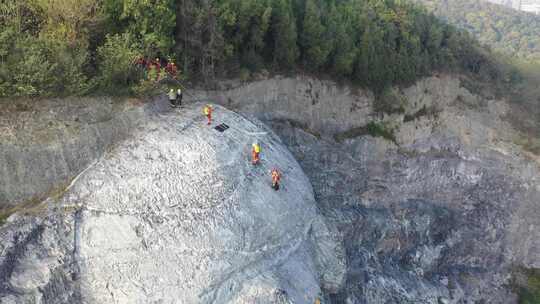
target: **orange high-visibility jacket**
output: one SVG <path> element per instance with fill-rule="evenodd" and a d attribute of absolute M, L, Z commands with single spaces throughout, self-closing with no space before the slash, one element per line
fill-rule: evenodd
<path fill-rule="evenodd" d="M 271 175 L 272 173 L 272 182 L 275 183 L 279 182 L 280 180 L 281 175 L 280 174 L 277 170 L 273 169 Z"/>
<path fill-rule="evenodd" d="M 252 160 L 255 161 L 259 161 L 259 153 L 254 150 L 252 152 Z"/>

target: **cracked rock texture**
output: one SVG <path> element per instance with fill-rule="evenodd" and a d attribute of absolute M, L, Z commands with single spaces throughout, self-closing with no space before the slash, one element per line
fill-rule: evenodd
<path fill-rule="evenodd" d="M 513 143 L 517 133 L 507 119 L 511 109 L 505 101 L 483 97 L 469 91 L 458 76 L 440 75 L 423 79 L 408 88 L 393 88 L 393 95 L 403 102 L 403 113 L 383 114 L 372 110 L 377 101 L 370 92 L 307 77 L 279 77 L 246 83 L 227 80 L 215 91 L 189 91 L 189 99 L 213 101 L 243 114 L 236 114 L 217 106 L 216 119 L 232 127 L 222 134 L 205 126 L 199 103 L 171 112 L 163 101 L 111 108 L 110 118 L 128 116 L 121 136 L 99 142 L 99 149 L 90 157 L 80 157 L 84 164 L 57 178 L 43 173 L 43 164 L 26 161 L 1 171 L 10 191 L 0 191 L 1 196 L 26 198 L 34 192 L 46 195 L 48 187 L 22 190 L 33 182 L 54 184 L 59 180 L 70 185 L 64 193 L 57 193 L 30 211 L 15 213 L 0 230 L 0 303 L 312 303 L 318 295 L 324 304 L 405 303 L 517 303 L 511 284 L 515 267 L 540 268 L 540 160 Z M 376 121 L 395 134 L 395 142 L 366 134 L 366 123 Z M 249 163 L 249 148 L 254 139 L 262 144 L 263 165 L 254 169 Z M 284 172 L 283 189 L 277 192 L 270 189 L 268 171 L 276 165 Z M 61 126 L 56 146 L 74 137 Z M 41 146 L 22 141 L 19 145 L 35 152 Z M 107 123 L 100 125 L 100 134 L 111 132 Z M 3 154 L 24 158 L 26 151 Z"/>
<path fill-rule="evenodd" d="M 6 102 L 0 111 L 0 209 L 12 207 L 30 200 L 40 200 L 68 183 L 75 176 L 101 155 L 111 145 L 127 137 L 142 118 L 144 107 L 135 106 L 133 101 L 116 102 L 108 98 L 73 98 L 71 99 L 57 99 L 23 102 Z"/>
<path fill-rule="evenodd" d="M 222 134 L 208 125 L 201 113 L 201 104 L 196 104 L 171 112 L 163 101 L 145 106 L 146 114 L 128 139 L 117 143 L 111 150 L 95 160 L 75 178 L 63 194 L 46 202 L 46 209 L 35 215 L 14 214 L 0 230 L 0 303 L 313 303 L 323 290 L 336 292 L 342 288 L 345 272 L 344 249 L 319 212 L 314 199 L 311 184 L 291 154 L 281 143 L 280 139 L 261 123 L 216 106 L 215 120 L 231 127 Z M 264 155 L 260 166 L 254 167 L 249 162 L 250 145 L 256 140 L 261 142 Z M 277 165 L 284 174 L 283 186 L 278 192 L 271 189 L 269 171 Z"/>
<path fill-rule="evenodd" d="M 270 125 L 294 154 L 312 183 L 319 208 L 337 230 L 345 245 L 347 260 L 347 277 L 345 286 L 337 294 L 328 294 L 326 300 L 330 303 L 516 303 L 518 299 L 510 287 L 512 269 L 517 266 L 540 268 L 540 175 L 538 158 L 523 151 L 511 141 L 517 133 L 505 119 L 510 107 L 504 101 L 477 96 L 464 88 L 459 78 L 448 75 L 425 78 L 409 88 L 395 89 L 396 95 L 405 102 L 405 113 L 389 115 L 373 112 L 374 99 L 369 93 L 321 80 L 299 76 L 295 78 L 280 77 L 249 83 L 226 83 L 220 91 L 198 91 L 198 97 L 217 101 L 239 111 L 255 115 Z M 393 130 L 396 142 L 348 131 L 364 126 L 373 119 Z M 350 134 L 339 142 L 334 139 L 341 134 Z"/>

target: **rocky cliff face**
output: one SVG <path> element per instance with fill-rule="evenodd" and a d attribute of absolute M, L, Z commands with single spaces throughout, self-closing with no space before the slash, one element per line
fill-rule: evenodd
<path fill-rule="evenodd" d="M 49 198 L 44 205 L 46 209 L 32 215 L 14 214 L 0 229 L 0 303 L 312 303 L 325 290 L 339 290 L 343 284 L 345 271 L 344 251 L 316 207 L 311 184 L 293 157 L 272 132 L 261 124 L 219 107 L 215 111 L 216 120 L 231 127 L 222 133 L 207 125 L 200 112 L 201 105 L 197 104 L 172 112 L 161 101 L 144 107 L 145 114 L 129 139 L 117 143 L 110 151 L 99 157 L 74 179 L 61 196 Z M 264 157 L 261 166 L 253 167 L 249 161 L 249 148 L 254 139 L 263 142 Z M 270 188 L 269 170 L 277 165 L 285 174 L 283 187 L 277 192 Z"/>
<path fill-rule="evenodd" d="M 218 107 L 217 116 L 232 127 L 223 133 L 206 128 L 200 116 L 200 103 L 171 113 L 163 102 L 155 102 L 142 107 L 129 106 L 114 118 L 129 113 L 128 139 L 114 144 L 112 150 L 87 162 L 85 171 L 71 183 L 65 193 L 57 193 L 31 215 L 14 214 L 1 229 L 0 294 L 2 303 L 40 302 L 45 303 L 253 303 L 312 303 L 317 295 L 326 303 L 514 303 L 518 300 L 511 287 L 515 267 L 540 268 L 540 173 L 537 159 L 513 143 L 516 133 L 506 119 L 510 111 L 505 101 L 481 97 L 466 89 L 459 78 L 444 75 L 425 79 L 408 88 L 394 88 L 389 97 L 401 105 L 392 115 L 373 111 L 382 103 L 369 92 L 306 77 L 286 78 L 280 77 L 247 83 L 229 82 L 217 91 L 189 91 L 193 98 L 216 102 L 245 114 L 240 116 Z M 283 192 L 269 191 L 267 172 L 275 164 L 284 170 Z M 254 170 L 248 163 L 249 144 L 255 139 L 263 144 L 263 166 Z M 12 180 L 20 177 L 4 168 L 12 189 L 4 196 L 23 193 Z M 266 122 L 267 128 L 251 116 Z"/>
<path fill-rule="evenodd" d="M 79 173 L 114 143 L 126 138 L 140 122 L 143 116 L 144 108 L 136 105 L 134 101 L 115 102 L 107 98 L 88 98 L 80 99 L 74 98 L 67 100 L 51 100 L 7 102 L 1 106 L 0 115 L 0 210 L 16 206 L 26 202 L 42 200 L 52 193 L 60 191 Z"/>
<path fill-rule="evenodd" d="M 504 101 L 482 98 L 465 89 L 458 78 L 450 76 L 426 78 L 410 88 L 395 89 L 395 97 L 404 102 L 403 113 L 389 115 L 373 112 L 375 100 L 369 93 L 338 86 L 334 83 L 307 78 L 278 78 L 241 85 L 216 92 L 199 92 L 199 97 L 217 101 L 244 112 L 252 113 L 268 123 L 281 137 L 298 160 L 313 184 L 316 200 L 323 213 L 338 229 L 346 247 L 348 268 L 346 285 L 339 293 L 327 297 L 333 303 L 515 303 L 517 298 L 510 289 L 511 271 L 518 265 L 537 269 L 540 265 L 540 178 L 537 160 L 530 157 L 512 142 L 515 132 L 505 118 L 508 108 Z M 394 133 L 394 142 L 366 135 L 365 126 L 372 120 Z"/>

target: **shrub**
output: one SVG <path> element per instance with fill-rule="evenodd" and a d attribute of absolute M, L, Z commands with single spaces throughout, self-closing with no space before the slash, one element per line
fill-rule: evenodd
<path fill-rule="evenodd" d="M 513 291 L 518 295 L 518 303 L 523 304 L 535 304 L 540 303 L 540 269 L 519 267 L 514 269 L 512 279 L 510 282 L 510 286 Z"/>
<path fill-rule="evenodd" d="M 3 42 L 2 52 L 7 54 L 3 57 L 4 61 L 0 70 L 0 96 L 36 96 L 67 95 L 83 93 L 88 87 L 87 79 L 83 73 L 83 67 L 87 58 L 87 52 L 69 45 L 65 42 L 37 38 L 30 36 L 22 36 L 17 38 L 4 31 L 0 37 L 12 40 L 4 44 Z"/>
<path fill-rule="evenodd" d="M 241 81 L 248 81 L 250 78 L 250 72 L 249 70 L 245 68 L 241 68 L 239 72 L 239 77 Z"/>
<path fill-rule="evenodd" d="M 368 134 L 374 137 L 382 137 L 395 143 L 396 141 L 395 136 L 392 130 L 383 124 L 372 121 L 373 122 L 369 122 L 366 126 L 366 129 Z"/>
<path fill-rule="evenodd" d="M 399 92 L 391 88 L 387 88 L 377 97 L 374 106 L 375 111 L 389 114 L 400 113 L 404 113 L 407 102 L 406 97 L 402 96 Z"/>
<path fill-rule="evenodd" d="M 338 133 L 334 135 L 334 139 L 339 142 L 342 142 L 347 139 L 359 137 L 360 136 L 369 135 L 373 137 L 381 137 L 393 142 L 397 144 L 396 138 L 392 129 L 382 123 L 374 122 L 376 121 L 372 121 L 367 124 L 363 126 L 350 129 L 346 131 Z"/>
<path fill-rule="evenodd" d="M 540 155 L 540 139 L 534 138 L 533 135 L 527 134 L 521 134 L 513 141 L 517 144 L 520 145 L 524 149 L 537 155 Z"/>
<path fill-rule="evenodd" d="M 98 65 L 99 75 L 97 78 L 97 86 L 104 91 L 111 93 L 116 93 L 123 92 L 118 88 L 123 88 L 124 90 L 131 91 L 134 85 L 137 85 L 143 77 L 143 71 L 138 68 L 134 63 L 140 51 L 133 41 L 134 41 L 128 33 L 123 34 L 107 35 L 106 40 L 104 45 L 98 48 Z"/>

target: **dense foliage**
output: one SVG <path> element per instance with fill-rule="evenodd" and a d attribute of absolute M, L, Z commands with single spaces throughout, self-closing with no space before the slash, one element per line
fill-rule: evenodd
<path fill-rule="evenodd" d="M 518 11 L 505 7 L 478 0 L 414 0 L 425 5 L 431 11 L 447 20 L 451 23 L 470 32 L 482 43 L 490 46 L 495 50 L 511 56 L 531 60 L 540 61 L 540 16 Z"/>
<path fill-rule="evenodd" d="M 132 66 L 138 56 L 166 58 L 178 62 L 182 76 L 207 80 L 219 76 L 235 76 L 264 69 L 283 71 L 300 69 L 312 73 L 325 73 L 337 78 L 348 79 L 379 92 L 391 84 L 408 83 L 435 70 L 457 69 L 492 79 L 504 79 L 488 53 L 480 48 L 469 35 L 439 21 L 433 16 L 405 1 L 393 0 L 159 0 L 151 1 L 125 0 L 19 0 L 0 3 L 0 96 L 49 95 L 78 94 L 96 90 L 103 92 L 122 92 L 138 85 L 144 76 Z"/>
<path fill-rule="evenodd" d="M 540 141 L 537 141 L 540 127 L 540 16 L 514 10 L 510 8 L 479 0 L 413 0 L 426 6 L 428 10 L 456 27 L 467 30 L 484 45 L 489 47 L 496 53 L 497 57 L 509 63 L 515 71 L 509 78 L 511 85 L 504 87 L 502 91 L 510 100 L 520 104 L 529 117 L 525 117 L 515 114 L 514 123 L 525 134 L 532 134 L 519 140 L 528 150 L 536 152 L 540 151 Z"/>

